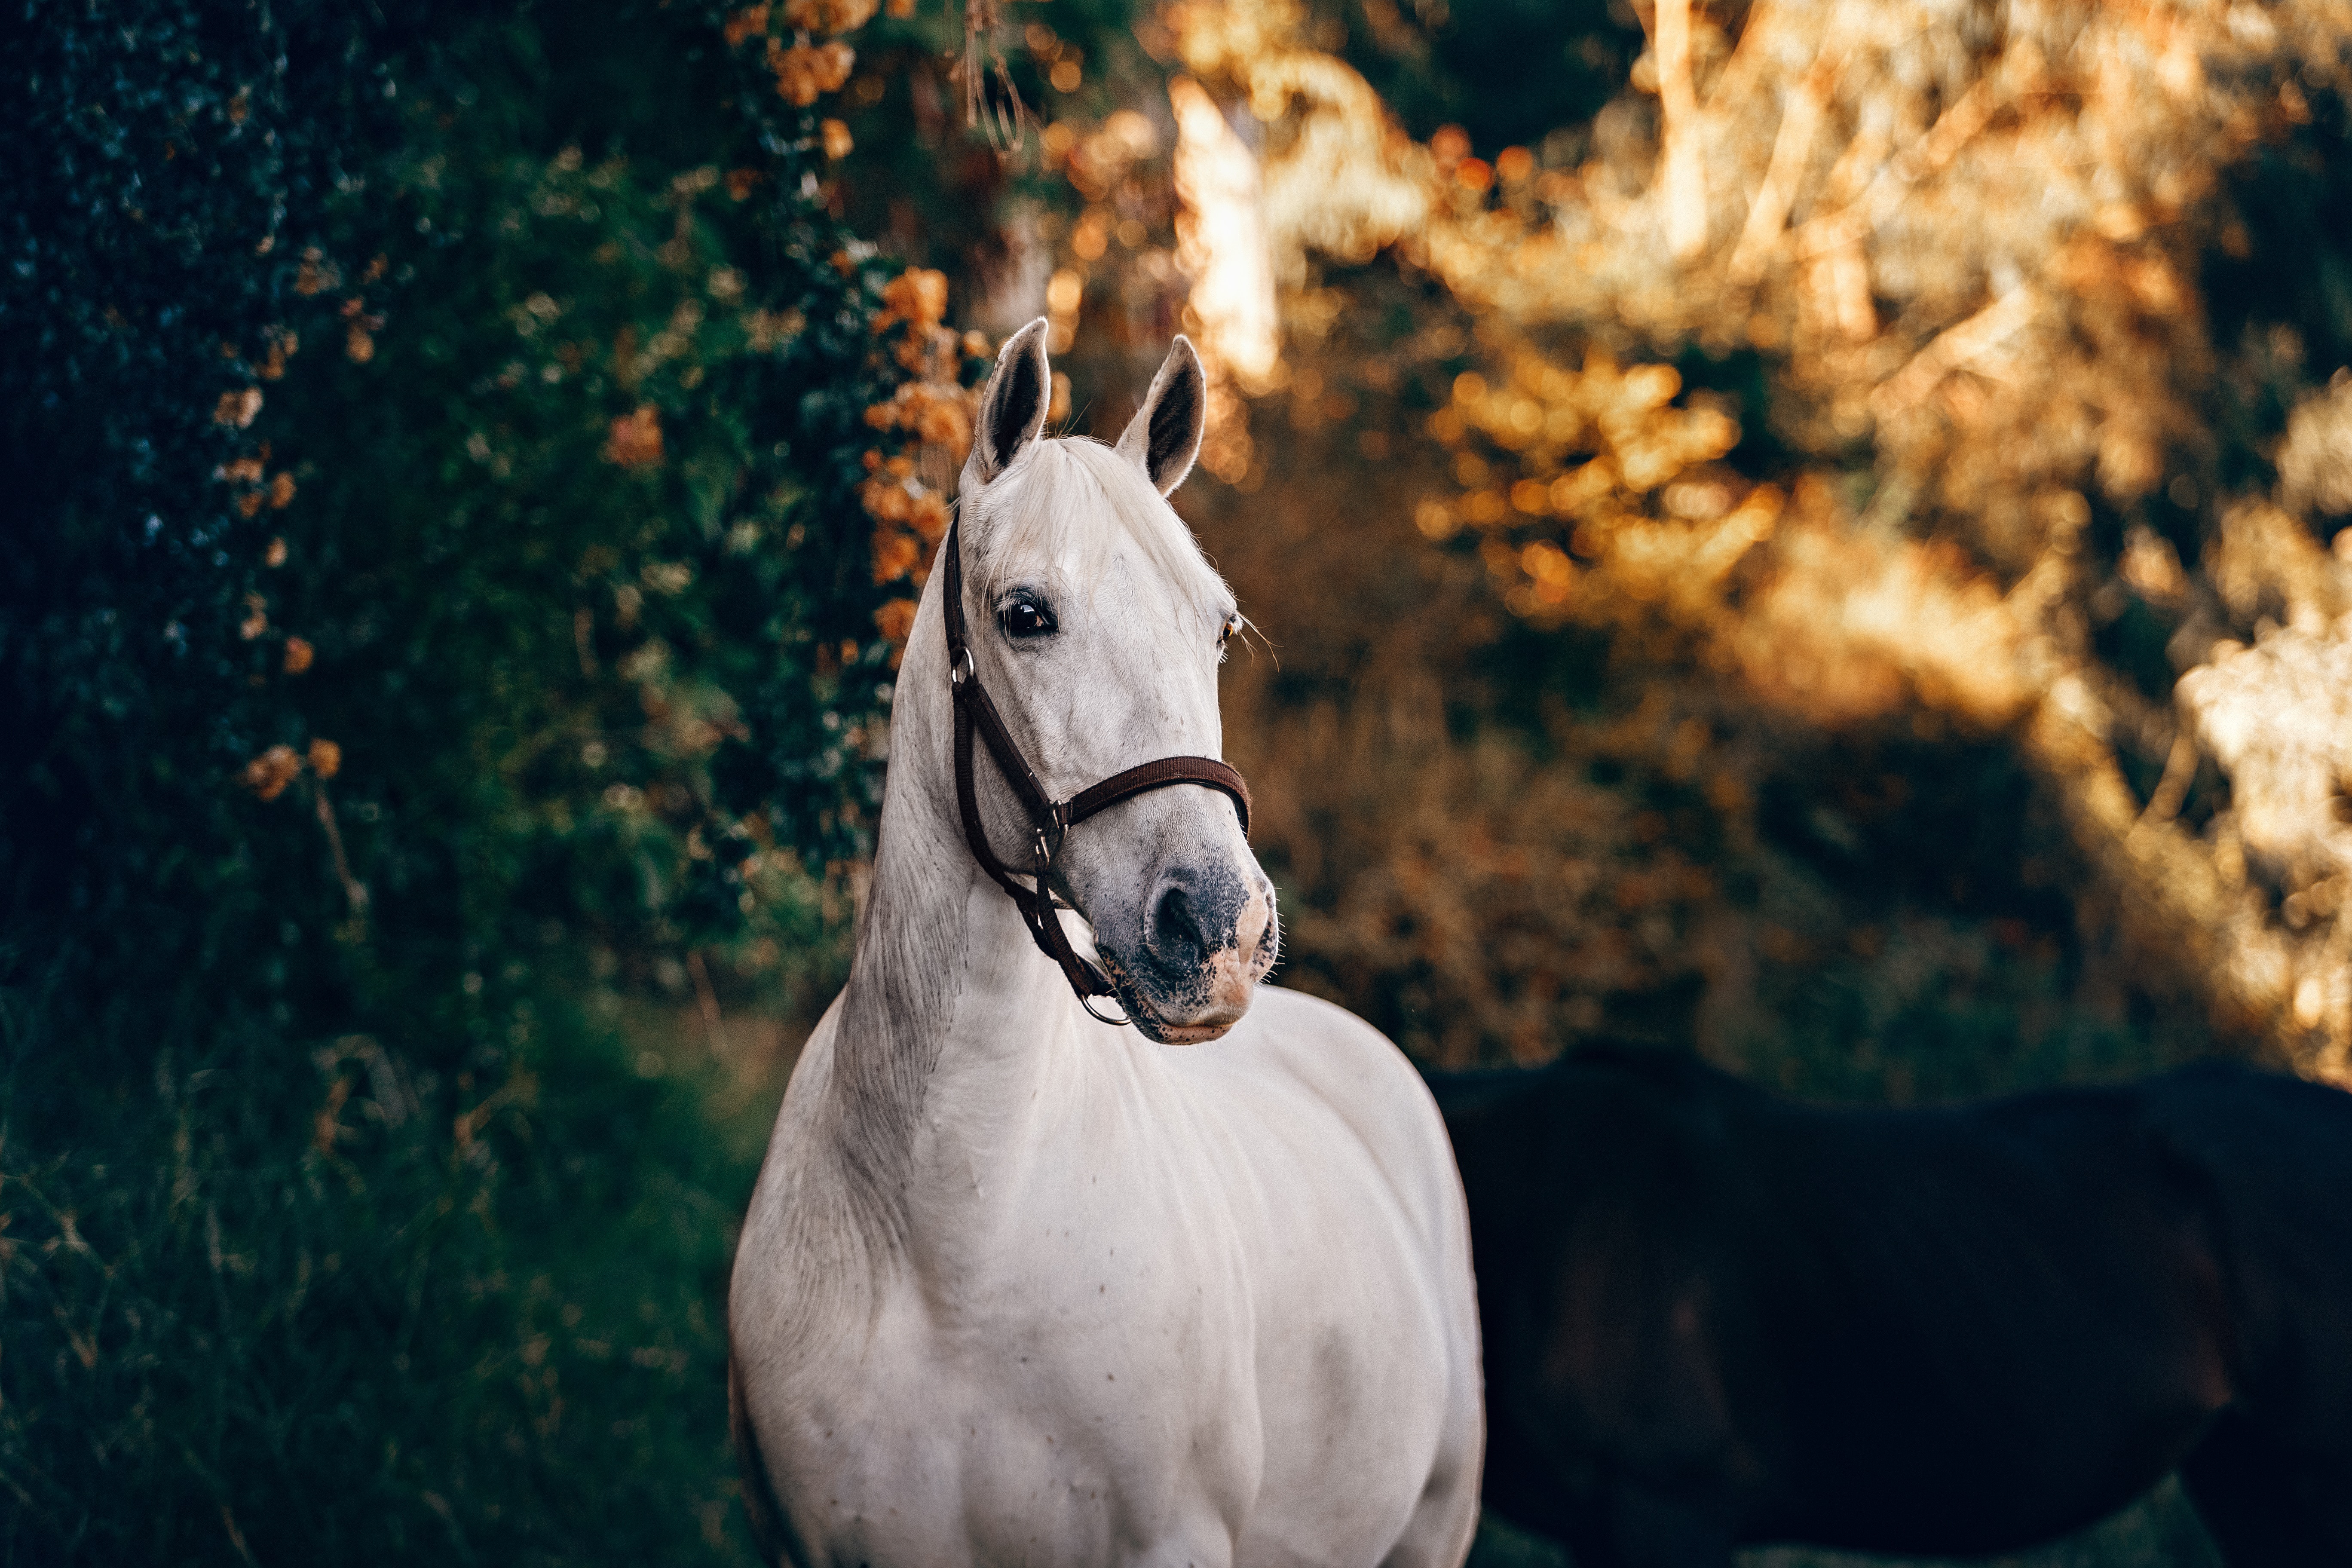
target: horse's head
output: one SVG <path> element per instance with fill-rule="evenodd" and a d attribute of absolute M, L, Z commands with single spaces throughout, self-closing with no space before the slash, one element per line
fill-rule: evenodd
<path fill-rule="evenodd" d="M 1059 800 L 1136 764 L 1177 754 L 1220 755 L 1217 668 L 1240 622 L 1233 596 L 1165 499 L 1192 468 L 1202 440 L 1206 384 L 1192 345 L 1180 337 L 1118 445 L 1043 435 L 1052 384 L 1042 319 L 1005 343 L 987 387 L 961 488 L 960 525 L 967 557 L 964 599 L 976 671 L 1046 790 Z M 1273 888 L 1248 847 L 1234 802 L 1213 788 L 1181 784 L 1130 797 L 1069 830 L 1054 861 L 1055 888 L 1092 927 L 1097 954 L 1131 1020 L 1151 1039 L 1185 1045 L 1217 1038 L 1241 1018 L 1278 946 Z M 1010 865 L 1022 869 L 1033 826 L 995 768 L 976 768 L 982 822 Z"/>

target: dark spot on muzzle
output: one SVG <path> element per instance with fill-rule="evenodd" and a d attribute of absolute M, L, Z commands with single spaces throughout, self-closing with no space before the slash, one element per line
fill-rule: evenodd
<path fill-rule="evenodd" d="M 1155 978 L 1180 984 L 1202 970 L 1213 952 L 1234 944 L 1235 926 L 1249 892 L 1241 876 L 1229 865 L 1208 868 L 1176 867 L 1165 870 L 1146 906 L 1143 936 L 1144 953 Z"/>
<path fill-rule="evenodd" d="M 1253 867 L 1179 865 L 1164 868 L 1143 905 L 1138 946 L 1113 966 L 1122 1002 L 1147 1035 L 1173 1043 L 1214 1038 L 1241 1017 L 1255 983 L 1271 964 L 1278 940 L 1271 887 Z"/>

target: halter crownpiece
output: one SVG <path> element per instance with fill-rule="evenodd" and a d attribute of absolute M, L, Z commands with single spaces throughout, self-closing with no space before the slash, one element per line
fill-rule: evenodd
<path fill-rule="evenodd" d="M 1035 775 L 980 680 L 969 639 L 962 598 L 959 521 L 950 524 L 944 548 L 945 624 L 950 683 L 954 701 L 954 758 L 958 802 L 966 839 L 977 862 L 1013 900 L 1039 949 L 1056 963 L 1090 1016 L 1115 1026 L 1128 1021 L 1095 1013 L 1091 998 L 1115 994 L 1112 983 L 1098 966 L 1074 951 L 1055 912 L 1058 903 L 1047 884 L 1053 861 L 1069 827 L 1131 796 L 1175 784 L 1191 784 L 1221 790 L 1234 801 L 1245 836 L 1252 809 L 1248 787 L 1239 773 L 1220 760 L 1196 756 L 1170 756 L 1132 767 L 1093 784 L 1066 801 L 1055 802 Z M 1017 873 L 996 857 L 981 818 L 976 795 L 973 743 L 975 729 L 984 740 L 1002 773 L 1031 818 L 1034 869 Z M 1032 877 L 1034 889 L 1021 887 L 1017 875 Z"/>

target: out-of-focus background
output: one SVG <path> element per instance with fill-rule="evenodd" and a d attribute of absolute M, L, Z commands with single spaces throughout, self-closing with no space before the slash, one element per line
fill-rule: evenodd
<path fill-rule="evenodd" d="M 1048 314 L 1064 426 L 1114 437 L 1178 330 L 1201 345 L 1213 381 L 1203 466 L 1177 500 L 1263 635 L 1227 671 L 1227 750 L 1258 792 L 1257 849 L 1281 889 L 1287 984 L 1343 1001 L 1427 1064 L 1535 1063 L 1598 1033 L 1669 1043 L 1807 1096 L 1901 1103 L 2137 1073 L 2214 1053 L 2352 1077 L 2352 18 L 2339 4 L 2042 0 L 803 0 L 723 10 L 691 0 L 379 0 L 367 6 L 101 0 L 30 8 L 0 63 L 11 114 L 0 171 L 0 421 L 8 468 L 0 624 L 0 1563 L 748 1563 L 721 1387 L 730 1241 L 798 1043 L 843 976 L 886 754 L 896 648 L 943 526 L 978 374 L 1013 326 Z M 2200 1563 L 2208 1548 L 2171 1488 L 2035 1563 Z M 1496 1526 L 1482 1563 L 1559 1561 Z"/>

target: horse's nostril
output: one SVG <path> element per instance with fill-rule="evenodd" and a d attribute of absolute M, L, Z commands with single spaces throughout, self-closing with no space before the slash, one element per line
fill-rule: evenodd
<path fill-rule="evenodd" d="M 1197 962 L 1205 955 L 1206 946 L 1192 903 L 1184 887 L 1178 885 L 1167 887 L 1155 904 L 1148 942 L 1155 956 L 1165 962 Z"/>

